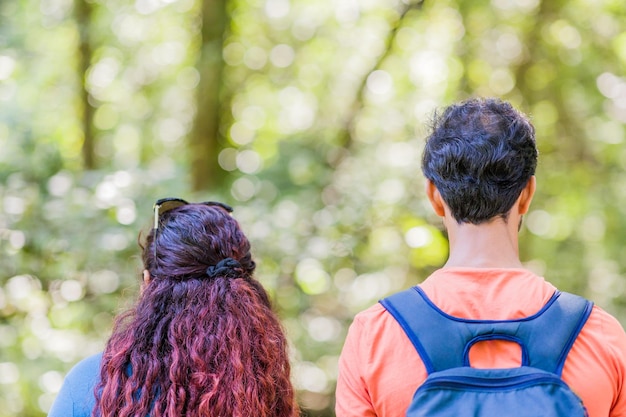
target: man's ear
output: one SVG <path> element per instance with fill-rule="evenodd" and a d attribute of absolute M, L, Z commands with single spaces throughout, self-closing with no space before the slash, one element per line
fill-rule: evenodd
<path fill-rule="evenodd" d="M 144 269 L 143 272 L 143 283 L 146 285 L 150 283 L 151 279 L 151 277 L 149 271 L 146 269 Z"/>
<path fill-rule="evenodd" d="M 520 194 L 519 199 L 519 204 L 518 206 L 519 214 L 522 215 L 526 214 L 529 210 L 536 188 L 536 180 L 535 176 L 531 176 L 525 187 Z"/>
<path fill-rule="evenodd" d="M 441 195 L 432 181 L 428 179 L 426 179 L 425 187 L 425 191 L 428 198 L 434 211 L 438 216 L 443 217 L 445 216 L 445 204 Z"/>

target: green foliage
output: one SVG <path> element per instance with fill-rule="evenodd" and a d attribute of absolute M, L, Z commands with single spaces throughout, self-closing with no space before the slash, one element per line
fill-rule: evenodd
<path fill-rule="evenodd" d="M 198 106 L 195 94 L 202 73 L 195 68 L 201 48 L 199 0 L 74 1 L 92 7 L 89 21 L 79 21 L 71 1 L 7 0 L 0 2 L 0 328 L 0 417 L 45 415 L 68 369 L 80 358 L 102 349 L 115 315 L 135 298 L 141 269 L 136 242 L 138 232 L 150 226 L 151 205 L 156 198 L 171 195 L 194 200 L 219 199 L 235 205 L 235 215 L 251 239 L 259 266 L 257 276 L 271 293 L 293 345 L 294 379 L 307 415 L 331 416 L 338 357 L 351 317 L 386 294 L 420 282 L 447 258 L 446 235 L 425 199 L 419 166 L 422 143 L 432 110 L 471 95 L 501 96 L 530 114 L 537 129 L 540 158 L 537 195 L 522 231 L 522 259 L 556 285 L 588 296 L 626 322 L 624 248 L 626 195 L 624 191 L 626 99 L 626 6 L 620 1 L 488 1 L 458 0 L 432 1 L 231 0 L 226 3 L 229 20 L 224 38 L 219 131 L 223 138 L 217 160 L 228 177 L 211 190 L 192 190 L 188 141 L 195 118 L 214 117 Z M 89 93 L 98 170 L 83 170 L 84 121 L 83 89 Z M 87 39 L 93 52 L 86 75 L 79 72 L 80 39 Z"/>

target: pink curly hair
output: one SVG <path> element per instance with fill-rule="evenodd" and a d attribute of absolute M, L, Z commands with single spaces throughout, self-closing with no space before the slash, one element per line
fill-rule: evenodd
<path fill-rule="evenodd" d="M 100 417 L 169 416 L 293 417 L 299 414 L 291 381 L 287 342 L 282 327 L 265 290 L 252 276 L 255 266 L 250 254 L 250 244 L 235 220 L 222 207 L 199 204 L 189 204 L 172 209 L 161 216 L 158 233 L 150 232 L 142 245 L 144 266 L 151 276 L 134 307 L 117 318 L 102 359 L 99 383 L 96 388 L 96 404 L 92 415 Z M 215 266 L 228 257 L 235 261 L 220 269 Z"/>

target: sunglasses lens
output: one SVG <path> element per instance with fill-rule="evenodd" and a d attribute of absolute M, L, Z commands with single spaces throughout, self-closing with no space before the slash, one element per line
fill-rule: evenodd
<path fill-rule="evenodd" d="M 185 200 L 174 198 L 165 198 L 159 200 L 155 202 L 154 207 L 154 229 L 157 229 L 159 225 L 159 219 L 162 214 L 177 207 L 188 204 Z"/>
<path fill-rule="evenodd" d="M 161 215 L 177 207 L 188 204 L 186 202 L 182 200 L 168 200 L 159 205 L 159 207 L 158 214 Z"/>
<path fill-rule="evenodd" d="M 231 213 L 233 212 L 233 208 L 230 206 L 226 204 L 220 202 L 212 201 L 207 201 L 205 202 L 199 204 L 201 204 L 211 206 L 215 206 L 220 207 L 225 210 L 229 213 Z"/>

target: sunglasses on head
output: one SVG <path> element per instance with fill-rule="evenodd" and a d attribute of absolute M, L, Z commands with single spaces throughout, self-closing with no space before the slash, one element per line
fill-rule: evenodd
<path fill-rule="evenodd" d="M 158 269 L 157 242 L 157 235 L 160 217 L 165 213 L 175 208 L 189 204 L 191 204 L 184 200 L 179 198 L 164 198 L 156 201 L 153 207 L 154 213 L 154 224 L 153 228 L 154 232 L 154 241 L 153 245 L 154 251 L 154 257 Z M 225 210 L 229 213 L 233 213 L 233 208 L 221 202 L 207 201 L 206 202 L 196 203 L 209 206 L 216 206 Z"/>
<path fill-rule="evenodd" d="M 164 198 L 156 201 L 153 207 L 154 213 L 154 229 L 158 229 L 159 225 L 159 220 L 162 215 L 167 212 L 173 209 L 181 206 L 191 204 L 185 200 L 178 198 Z M 226 204 L 220 202 L 210 201 L 205 201 L 207 202 L 196 203 L 209 206 L 217 206 L 222 208 L 229 213 L 233 213 L 233 208 Z"/>

